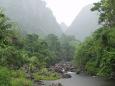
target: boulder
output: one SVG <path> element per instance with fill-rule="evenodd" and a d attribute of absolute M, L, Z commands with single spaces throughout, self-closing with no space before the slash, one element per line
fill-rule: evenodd
<path fill-rule="evenodd" d="M 80 71 L 77 71 L 76 74 L 80 74 Z"/>
<path fill-rule="evenodd" d="M 69 74 L 64 74 L 63 73 L 62 78 L 70 78 L 73 77 Z"/>
<path fill-rule="evenodd" d="M 53 83 L 49 86 L 62 86 L 62 84 L 60 83 Z"/>

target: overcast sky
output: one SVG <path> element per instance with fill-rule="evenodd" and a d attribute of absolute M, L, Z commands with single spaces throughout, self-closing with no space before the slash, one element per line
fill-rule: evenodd
<path fill-rule="evenodd" d="M 63 22 L 68 26 L 71 24 L 74 19 L 78 14 L 83 7 L 89 4 L 100 1 L 101 0 L 44 0 L 47 2 L 47 6 L 52 10 L 54 15 L 59 23 Z"/>

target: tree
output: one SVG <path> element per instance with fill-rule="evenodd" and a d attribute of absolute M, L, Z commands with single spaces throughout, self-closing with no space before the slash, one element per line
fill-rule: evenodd
<path fill-rule="evenodd" d="M 102 76 L 107 77 L 111 77 L 111 75 L 114 79 L 115 75 L 114 76 L 115 70 L 114 71 L 115 65 L 114 63 L 115 61 L 114 55 L 115 57 L 115 46 L 113 44 L 115 43 L 114 38 L 115 40 L 115 28 L 113 28 L 109 29 L 104 27 L 102 28 L 101 28 L 94 32 L 92 36 L 88 38 L 82 43 L 77 47 L 75 61 L 76 61 L 76 65 L 80 68 L 82 68 L 82 69 L 87 71 L 89 74 Z"/>
<path fill-rule="evenodd" d="M 57 36 L 53 34 L 49 34 L 45 39 L 48 45 L 48 49 L 52 52 L 52 56 L 53 54 L 55 59 L 54 62 L 54 63 L 58 62 L 60 59 L 60 51 L 61 53 L 60 48 L 60 42 Z"/>
<path fill-rule="evenodd" d="M 7 41 L 10 34 L 11 34 L 12 30 L 11 26 L 12 28 L 12 26 L 11 22 L 9 20 L 5 15 L 1 9 L 0 10 L 0 44 L 3 45 L 5 45 L 3 44 L 7 45 L 8 41 Z"/>
<path fill-rule="evenodd" d="M 99 19 L 99 23 L 105 24 L 103 25 L 106 26 L 110 26 L 108 27 L 115 26 L 115 0 L 101 0 L 100 2 L 96 3 L 94 3 L 94 7 L 90 10 L 94 11 L 98 11 L 100 15 Z"/>
<path fill-rule="evenodd" d="M 74 36 L 68 36 L 64 34 L 63 34 L 60 39 L 61 47 L 61 56 L 62 60 L 66 61 L 70 61 L 74 58 L 75 50 L 75 46 L 73 45 L 76 45 L 76 41 L 77 42 Z"/>

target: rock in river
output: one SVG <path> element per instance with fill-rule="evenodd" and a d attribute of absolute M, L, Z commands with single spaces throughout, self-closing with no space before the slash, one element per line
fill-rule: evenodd
<path fill-rule="evenodd" d="M 62 78 L 69 78 L 73 77 L 69 74 L 66 73 L 62 75 Z"/>

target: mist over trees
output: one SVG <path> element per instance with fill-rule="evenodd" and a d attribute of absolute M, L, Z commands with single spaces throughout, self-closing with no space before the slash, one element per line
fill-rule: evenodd
<path fill-rule="evenodd" d="M 60 77 L 57 73 L 53 71 L 49 71 L 48 68 L 53 65 L 60 62 L 61 61 L 70 61 L 73 59 L 74 55 L 74 41 L 77 41 L 72 37 L 70 37 L 65 35 L 61 37 L 56 36 L 58 35 L 53 34 L 49 34 L 43 37 L 36 34 L 35 33 L 22 35 L 23 33 L 19 31 L 19 28 L 5 15 L 3 10 L 0 10 L 0 70 L 0 85 L 3 86 L 20 86 L 20 84 L 21 82 L 22 86 L 28 85 L 26 86 L 33 86 L 34 83 L 36 83 L 31 80 L 31 78 L 34 78 L 34 80 L 54 80 L 60 78 Z M 73 43 L 72 41 L 73 39 Z"/>
<path fill-rule="evenodd" d="M 22 31 L 24 31 L 28 33 L 36 33 L 42 36 L 44 36 L 52 33 L 58 35 L 58 36 L 62 34 L 62 31 L 59 24 L 57 23 L 56 19 L 53 15 L 52 11 L 47 7 L 45 1 L 39 0 L 27 0 L 29 1 L 23 0 L 19 0 L 21 1 L 15 0 L 0 0 L 0 7 L 2 7 L 5 11 L 6 14 L 11 18 L 13 22 L 16 22 L 19 26 L 20 27 L 22 28 Z"/>

